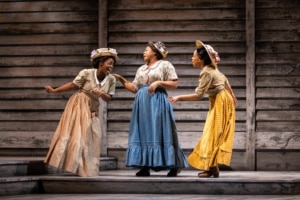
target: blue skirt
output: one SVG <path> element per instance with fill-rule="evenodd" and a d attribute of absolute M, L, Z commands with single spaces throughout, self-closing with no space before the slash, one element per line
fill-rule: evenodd
<path fill-rule="evenodd" d="M 133 108 L 128 139 L 128 147 L 126 153 L 126 166 L 139 168 L 144 167 L 149 167 L 155 170 L 159 170 L 175 168 L 183 168 L 188 167 L 187 160 L 178 142 L 178 139 L 174 115 L 171 103 L 167 101 L 167 94 L 165 90 L 161 88 L 157 88 L 154 95 L 148 94 L 148 86 L 144 86 L 139 89 L 136 95 Z"/>

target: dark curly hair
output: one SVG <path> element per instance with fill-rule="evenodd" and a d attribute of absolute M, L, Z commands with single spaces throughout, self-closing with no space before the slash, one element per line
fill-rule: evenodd
<path fill-rule="evenodd" d="M 206 65 L 210 65 L 212 62 L 209 56 L 207 51 L 206 50 L 203 46 L 199 47 L 195 50 L 197 50 L 197 54 L 199 58 L 199 59 L 204 60 L 204 64 Z"/>
<path fill-rule="evenodd" d="M 116 61 L 114 57 L 112 56 L 102 56 L 104 57 L 99 57 L 94 59 L 92 62 L 92 66 L 97 69 L 99 65 L 99 63 L 103 63 L 110 58 L 111 58 L 115 61 L 114 62 L 115 65 Z"/>

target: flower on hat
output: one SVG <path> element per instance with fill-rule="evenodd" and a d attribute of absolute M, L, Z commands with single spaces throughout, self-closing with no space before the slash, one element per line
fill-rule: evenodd
<path fill-rule="evenodd" d="M 163 58 L 166 58 L 168 53 L 168 51 L 164 43 L 160 41 L 154 43 L 153 42 L 149 42 L 149 44 L 150 44 L 160 53 Z"/>
<path fill-rule="evenodd" d="M 220 58 L 217 51 L 215 51 L 211 45 L 205 44 L 199 40 L 196 40 L 196 47 L 200 47 L 203 46 L 207 52 L 213 65 L 216 67 L 218 62 L 220 62 Z"/>
<path fill-rule="evenodd" d="M 118 60 L 117 52 L 116 49 L 110 48 L 101 48 L 94 50 L 91 52 L 91 56 L 90 57 L 92 62 L 95 58 L 106 56 L 111 56 L 115 58 L 115 60 Z"/>

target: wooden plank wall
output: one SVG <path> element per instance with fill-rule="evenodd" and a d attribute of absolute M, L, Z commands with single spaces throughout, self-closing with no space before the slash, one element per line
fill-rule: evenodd
<path fill-rule="evenodd" d="M 233 170 L 248 170 L 249 155 L 253 157 L 253 170 L 300 170 L 299 162 L 294 158 L 299 158 L 300 151 L 299 114 L 299 83 L 300 69 L 299 54 L 300 50 L 299 41 L 299 16 L 300 6 L 297 0 L 242 1 L 238 0 L 223 1 L 219 0 L 179 0 L 171 3 L 167 0 L 100 0 L 82 1 L 7 1 L 0 1 L 0 156 L 44 156 L 70 93 L 58 95 L 47 95 L 42 87 L 47 84 L 59 85 L 72 80 L 80 69 L 90 67 L 89 56 L 91 50 L 107 42 L 108 46 L 118 49 L 120 60 L 114 70 L 132 81 L 138 67 L 143 64 L 142 54 L 147 42 L 160 40 L 166 43 L 169 50 L 168 60 L 174 64 L 179 77 L 179 88 L 168 93 L 171 95 L 192 93 L 198 82 L 199 70 L 192 68 L 191 60 L 195 39 L 200 39 L 212 45 L 219 53 L 221 57 L 220 70 L 227 75 L 239 100 L 237 107 L 237 119 L 232 166 Z M 119 168 L 123 168 L 131 111 L 134 95 L 125 90 L 118 84 L 117 92 L 112 102 L 107 105 L 107 156 L 117 156 Z M 208 99 L 197 102 L 181 102 L 174 105 L 180 143 L 188 155 L 201 135 L 208 108 Z M 249 58 L 246 52 L 249 34 L 246 30 L 247 15 L 245 10 L 255 17 L 255 43 L 250 51 L 255 52 L 255 65 L 252 72 L 247 67 Z M 249 99 L 247 76 L 256 76 L 253 83 L 255 99 Z M 246 124 L 253 119 L 253 141 L 249 141 L 249 128 Z M 255 115 L 251 118 L 246 111 L 249 107 L 249 100 L 254 102 L 253 111 Z M 102 6 L 107 4 L 107 23 L 97 18 L 104 15 Z M 253 145 L 254 151 L 249 154 L 249 150 Z M 107 32 L 101 28 L 106 24 Z M 255 9 L 248 7 L 255 5 Z"/>
<path fill-rule="evenodd" d="M 114 71 L 123 75 L 128 79 L 132 81 L 138 67 L 143 64 L 142 54 L 148 41 L 163 41 L 168 48 L 169 52 L 167 59 L 174 64 L 179 77 L 179 88 L 168 93 L 171 95 L 193 93 L 195 88 L 198 84 L 199 69 L 193 69 L 191 62 L 192 54 L 195 48 L 195 40 L 200 39 L 211 45 L 219 52 L 221 59 L 220 69 L 227 75 L 239 100 L 237 107 L 237 119 L 232 168 L 245 169 L 245 160 L 246 110 L 245 103 L 246 95 L 245 91 L 246 87 L 245 80 L 246 73 L 245 56 L 245 3 L 238 0 L 227 1 L 213 0 L 215 1 L 181 0 L 172 2 L 165 0 L 152 0 L 148 1 L 134 0 L 110 0 L 108 6 L 108 45 L 117 48 L 120 54 L 119 66 L 115 67 Z M 121 158 L 119 164 L 122 168 L 124 153 L 127 146 L 127 140 L 132 104 L 135 96 L 119 85 L 113 101 L 108 104 L 108 154 Z M 209 104 L 207 98 L 198 102 L 180 102 L 174 105 L 175 114 L 180 142 L 187 154 L 192 150 L 201 135 Z"/>
<path fill-rule="evenodd" d="M 256 168 L 258 170 L 300 170 L 300 164 L 297 159 L 300 157 L 300 75 L 300 36 L 299 32 L 300 28 L 300 2 L 295 0 L 279 1 L 272 1 L 256 0 L 256 7 L 256 84 Z"/>
<path fill-rule="evenodd" d="M 43 87 L 46 85 L 58 86 L 72 80 L 82 68 L 91 68 L 89 57 L 91 50 L 97 48 L 98 44 L 98 0 L 82 1 L 50 1 L 1 1 L 0 4 L 0 67 L 0 107 L 1 111 L 0 118 L 0 155 L 5 156 L 40 155 L 44 156 L 49 146 L 52 135 L 55 130 L 68 98 L 72 93 L 52 95 L 45 92 Z"/>

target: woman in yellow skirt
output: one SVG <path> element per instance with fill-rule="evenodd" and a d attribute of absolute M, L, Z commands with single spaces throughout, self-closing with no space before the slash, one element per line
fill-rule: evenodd
<path fill-rule="evenodd" d="M 210 108 L 209 109 L 204 127 L 203 133 L 192 153 L 189 155 L 188 160 L 189 164 L 193 167 L 204 171 L 198 174 L 199 177 L 219 177 L 219 171 L 218 164 L 222 164 L 228 166 L 230 166 L 234 136 L 235 124 L 235 107 L 237 100 L 225 75 L 218 70 L 217 64 L 220 60 L 218 53 L 209 45 L 207 45 L 197 39 L 196 44 L 197 49 L 194 52 L 192 59 L 193 68 L 194 67 L 200 68 L 201 71 L 198 86 L 193 94 L 181 95 L 168 98 L 170 102 L 174 103 L 178 101 L 190 101 L 202 99 L 205 94 L 209 95 Z"/>

